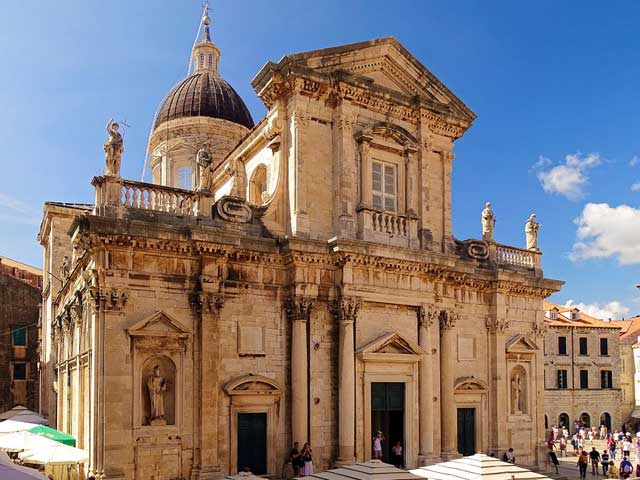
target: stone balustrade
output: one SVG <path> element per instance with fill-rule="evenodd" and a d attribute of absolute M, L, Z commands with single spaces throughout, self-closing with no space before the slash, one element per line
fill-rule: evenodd
<path fill-rule="evenodd" d="M 509 265 L 517 267 L 528 268 L 532 269 L 541 267 L 541 253 L 536 251 L 498 244 L 495 244 L 495 260 L 498 265 Z"/>
<path fill-rule="evenodd" d="M 167 213 L 185 216 L 211 215 L 211 207 L 213 203 L 213 195 L 208 192 L 199 192 L 141 182 L 132 181 L 113 176 L 102 176 L 93 178 L 92 184 L 96 187 L 94 214 L 109 216 L 120 216 L 128 209 L 136 209 Z"/>
<path fill-rule="evenodd" d="M 383 212 L 367 208 L 361 207 L 358 212 L 358 238 L 364 240 L 410 248 L 419 248 L 419 242 L 417 233 L 418 225 L 418 221 L 417 217 L 409 215 L 403 215 L 392 212 Z"/>

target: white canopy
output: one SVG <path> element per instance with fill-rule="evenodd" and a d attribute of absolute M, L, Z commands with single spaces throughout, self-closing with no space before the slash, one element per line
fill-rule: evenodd
<path fill-rule="evenodd" d="M 25 451 L 19 454 L 19 458 L 26 463 L 52 465 L 74 464 L 86 462 L 89 458 L 88 453 L 84 450 L 68 446 L 58 442 L 51 442 L 47 445 L 40 445 L 33 449 Z"/>
<path fill-rule="evenodd" d="M 37 424 L 28 423 L 20 421 L 10 420 L 6 420 L 0 423 L 0 434 L 4 434 L 18 432 L 28 430 L 37 426 Z"/>
<path fill-rule="evenodd" d="M 418 477 L 406 471 L 389 464 L 384 463 L 379 460 L 371 460 L 367 462 L 350 464 L 339 468 L 317 473 L 304 477 L 299 478 L 309 480 L 404 480 L 420 480 Z"/>
<path fill-rule="evenodd" d="M 12 420 L 30 423 L 35 424 L 48 425 L 48 420 L 23 406 L 19 405 L 10 410 L 0 414 L 0 421 L 12 419 Z"/>
<path fill-rule="evenodd" d="M 14 464 L 9 458 L 6 453 L 0 451 L 0 478 L 3 480 L 46 480 L 46 477 L 37 471 L 33 469 Z"/>
<path fill-rule="evenodd" d="M 426 478 L 430 480 L 510 480 L 514 478 L 517 480 L 540 480 L 550 478 L 543 475 L 484 454 L 479 453 L 474 455 L 411 470 L 410 472 L 418 476 Z"/>
<path fill-rule="evenodd" d="M 0 435 L 0 450 L 10 452 L 20 452 L 26 450 L 45 447 L 51 444 L 58 443 L 44 437 L 25 431 L 16 432 Z"/>

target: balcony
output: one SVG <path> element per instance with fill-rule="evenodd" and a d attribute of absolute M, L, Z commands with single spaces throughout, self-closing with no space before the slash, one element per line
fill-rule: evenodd
<path fill-rule="evenodd" d="M 379 211 L 364 207 L 361 207 L 358 212 L 358 238 L 362 240 L 368 241 L 401 247 L 412 248 L 420 248 L 418 236 L 418 218 L 413 215 L 403 215 L 393 212 L 383 211 Z"/>

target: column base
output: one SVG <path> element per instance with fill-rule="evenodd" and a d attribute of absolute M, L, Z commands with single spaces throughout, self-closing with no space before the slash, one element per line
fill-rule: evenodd
<path fill-rule="evenodd" d="M 441 457 L 431 453 L 428 454 L 419 454 L 418 457 L 418 464 L 420 467 L 432 465 L 438 463 L 442 461 Z"/>
<path fill-rule="evenodd" d="M 199 468 L 193 470 L 190 478 L 193 480 L 213 480 L 222 478 L 224 476 L 221 470 L 220 466 L 204 465 Z"/>
<path fill-rule="evenodd" d="M 344 466 L 351 465 L 355 463 L 355 459 L 356 458 L 348 460 L 338 459 L 334 462 L 334 467 L 336 468 L 340 468 Z"/>
<path fill-rule="evenodd" d="M 447 461 L 455 459 L 462 458 L 462 454 L 456 451 L 444 451 L 442 452 L 441 453 L 441 457 L 442 461 Z"/>

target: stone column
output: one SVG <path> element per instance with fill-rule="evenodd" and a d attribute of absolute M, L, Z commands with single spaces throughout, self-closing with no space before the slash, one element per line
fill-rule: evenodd
<path fill-rule="evenodd" d="M 434 410 L 433 399 L 434 395 L 433 388 L 433 365 L 432 344 L 430 330 L 434 322 L 437 318 L 437 311 L 432 307 L 420 306 L 418 310 L 418 327 L 419 345 L 427 353 L 419 365 L 419 438 L 420 442 L 419 455 L 419 461 L 422 466 L 429 460 L 433 459 L 433 422 Z"/>
<path fill-rule="evenodd" d="M 455 402 L 454 387 L 455 376 L 456 340 L 456 334 L 454 330 L 455 325 L 460 315 L 452 311 L 443 310 L 440 312 L 439 319 L 441 340 L 440 353 L 441 357 L 440 361 L 441 367 L 441 409 L 442 459 L 446 460 L 460 456 L 457 450 L 457 411 Z"/>
<path fill-rule="evenodd" d="M 338 465 L 352 464 L 355 457 L 355 360 L 354 337 L 354 324 L 361 306 L 360 300 L 353 298 L 341 298 L 334 306 L 334 314 L 339 325 L 339 346 L 338 397 L 339 407 L 338 416 L 339 446 Z"/>
<path fill-rule="evenodd" d="M 372 208 L 372 183 L 371 162 L 369 158 L 370 143 L 373 137 L 366 135 L 361 135 L 357 138 L 360 163 L 361 183 L 360 202 L 360 206 L 368 208 Z"/>
<path fill-rule="evenodd" d="M 194 473 L 196 478 L 203 479 L 218 478 L 220 470 L 218 450 L 219 441 L 218 436 L 218 426 L 219 416 L 218 412 L 219 392 L 218 367 L 219 355 L 219 339 L 218 324 L 220 317 L 220 312 L 224 304 L 224 299 L 220 293 L 200 291 L 193 294 L 192 301 L 198 321 L 198 335 L 194 342 L 195 365 L 194 372 L 194 389 L 198 393 L 197 406 L 194 417 L 196 438 L 194 443 L 197 447 L 194 457 Z"/>
<path fill-rule="evenodd" d="M 291 381 L 292 415 L 292 442 L 298 442 L 302 445 L 309 440 L 308 423 L 308 372 L 307 339 L 308 325 L 313 305 L 311 301 L 305 298 L 290 298 L 285 307 L 292 325 L 291 334 Z"/>

